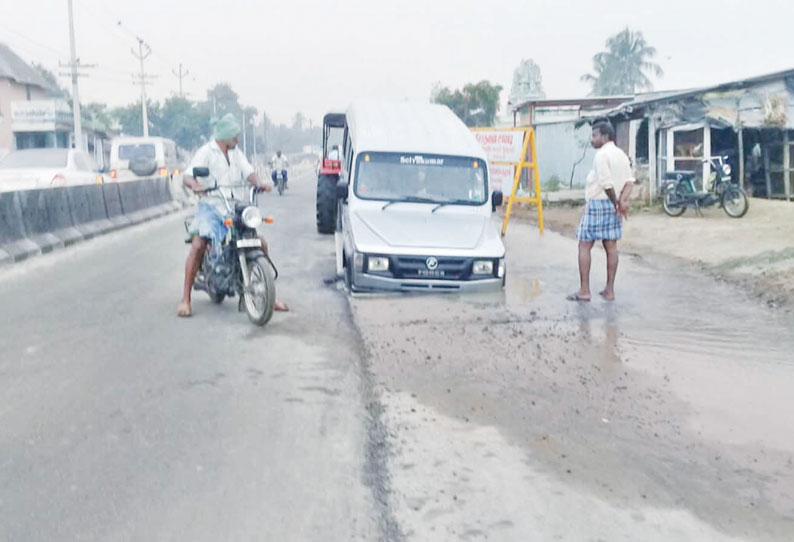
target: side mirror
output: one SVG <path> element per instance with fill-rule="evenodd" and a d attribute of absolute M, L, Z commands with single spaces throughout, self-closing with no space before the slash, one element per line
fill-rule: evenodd
<path fill-rule="evenodd" d="M 336 184 L 336 195 L 338 199 L 346 200 L 348 195 L 348 184 L 341 181 Z"/>
<path fill-rule="evenodd" d="M 495 207 L 501 206 L 503 203 L 503 193 L 500 191 L 494 191 L 492 195 L 492 200 L 494 208 Z"/>
<path fill-rule="evenodd" d="M 194 178 L 209 177 L 209 168 L 207 167 L 194 167 L 192 171 L 193 176 Z"/>

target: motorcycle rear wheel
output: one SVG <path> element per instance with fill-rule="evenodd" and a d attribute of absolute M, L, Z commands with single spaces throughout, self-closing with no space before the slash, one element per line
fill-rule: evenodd
<path fill-rule="evenodd" d="M 260 257 L 252 261 L 248 262 L 249 288 L 243 295 L 245 309 L 250 321 L 256 325 L 263 326 L 271 319 L 274 309 L 276 296 L 275 287 L 275 279 L 272 268 L 264 257 Z"/>
<path fill-rule="evenodd" d="M 741 187 L 735 186 L 729 186 L 724 191 L 722 195 L 721 204 L 723 209 L 727 215 L 733 218 L 741 218 L 749 211 L 749 202 L 747 194 Z"/>
<path fill-rule="evenodd" d="M 680 207 L 671 205 L 671 201 L 674 194 L 670 192 L 664 193 L 662 204 L 663 210 L 668 216 L 675 217 L 681 216 L 686 210 L 686 206 L 682 205 Z"/>

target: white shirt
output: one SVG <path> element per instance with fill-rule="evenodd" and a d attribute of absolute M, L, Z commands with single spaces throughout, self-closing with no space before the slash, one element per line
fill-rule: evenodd
<path fill-rule="evenodd" d="M 197 150 L 186 171 L 191 176 L 194 167 L 209 167 L 209 177 L 197 179 L 204 187 L 211 188 L 217 185 L 227 198 L 236 198 L 246 202 L 248 195 L 248 190 L 252 187 L 246 179 L 255 171 L 239 148 L 227 149 L 228 161 L 216 141 L 212 140 Z M 213 205 L 223 217 L 227 212 L 222 197 L 213 192 L 205 196 L 205 201 Z"/>
<path fill-rule="evenodd" d="M 610 141 L 597 150 L 594 159 L 594 166 L 592 171 L 588 174 L 585 194 L 586 200 L 608 199 L 605 189 L 613 188 L 618 199 L 626 183 L 634 183 L 634 177 L 628 157 L 620 148 Z"/>
<path fill-rule="evenodd" d="M 273 170 L 280 172 L 287 169 L 289 164 L 285 154 L 281 154 L 281 158 L 274 154 L 271 160 L 271 166 Z"/>

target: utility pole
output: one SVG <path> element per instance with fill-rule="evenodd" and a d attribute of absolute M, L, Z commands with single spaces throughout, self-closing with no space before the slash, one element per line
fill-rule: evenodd
<path fill-rule="evenodd" d="M 268 159 L 267 156 L 268 150 L 267 131 L 268 119 L 266 113 L 263 113 L 263 152 L 265 163 Z"/>
<path fill-rule="evenodd" d="M 172 69 L 172 73 L 179 79 L 179 96 L 183 98 L 184 97 L 183 88 L 183 84 L 182 82 L 184 77 L 185 77 L 190 73 L 187 69 L 183 71 L 181 62 L 180 64 L 178 72 Z"/>
<path fill-rule="evenodd" d="M 140 37 L 138 37 L 139 49 L 137 54 L 133 48 L 132 53 L 140 62 L 140 68 L 139 81 L 141 88 L 142 123 L 143 125 L 143 136 L 147 138 L 149 134 L 148 121 L 147 103 L 146 94 L 146 88 L 147 76 L 144 70 L 144 59 L 148 57 L 151 53 L 151 49 L 149 45 L 144 42 Z"/>
<path fill-rule="evenodd" d="M 72 85 L 73 107 L 73 118 L 75 134 L 75 147 L 80 150 L 84 150 L 82 131 L 78 79 L 76 49 L 74 27 L 73 11 L 72 0 L 68 0 L 68 10 L 70 41 L 70 62 Z"/>
<path fill-rule="evenodd" d="M 243 112 L 242 117 L 243 140 L 243 151 L 247 158 L 247 132 L 246 117 L 245 112 Z"/>
<path fill-rule="evenodd" d="M 255 116 L 251 119 L 253 130 L 252 128 L 253 148 L 253 156 L 254 164 L 258 163 L 257 162 L 256 133 L 256 121 Z"/>

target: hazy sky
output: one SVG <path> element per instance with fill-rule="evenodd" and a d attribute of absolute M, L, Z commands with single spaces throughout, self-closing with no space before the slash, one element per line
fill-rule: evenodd
<path fill-rule="evenodd" d="M 642 32 L 655 48 L 666 76 L 654 82 L 657 90 L 707 85 L 794 67 L 794 0 L 668 0 L 664 1 L 612 0 L 607 2 L 502 0 L 405 0 L 401 1 L 353 0 L 338 3 L 301 0 L 216 2 L 169 0 L 74 0 L 78 55 L 84 63 L 98 64 L 80 84 L 83 101 L 100 101 L 119 106 L 140 97 L 130 75 L 138 71 L 138 62 L 130 51 L 138 34 L 152 46 L 152 54 L 146 62 L 146 70 L 157 77 L 148 93 L 158 101 L 177 91 L 178 82 L 172 71 L 181 62 L 190 73 L 183 83 L 192 98 L 203 98 L 207 88 L 219 81 L 229 82 L 245 104 L 255 106 L 277 122 L 289 122 L 298 110 L 318 122 L 326 111 L 342 109 L 353 99 L 367 97 L 426 99 L 435 80 L 451 87 L 485 79 L 504 86 L 503 103 L 507 98 L 514 68 L 522 58 L 533 58 L 540 66 L 547 97 L 577 97 L 586 95 L 589 88 L 578 79 L 591 68 L 593 54 L 603 48 L 604 40 L 627 25 Z M 59 62 L 69 62 L 67 0 L 0 0 L 0 38 L 27 60 L 39 62 L 57 72 Z"/>

